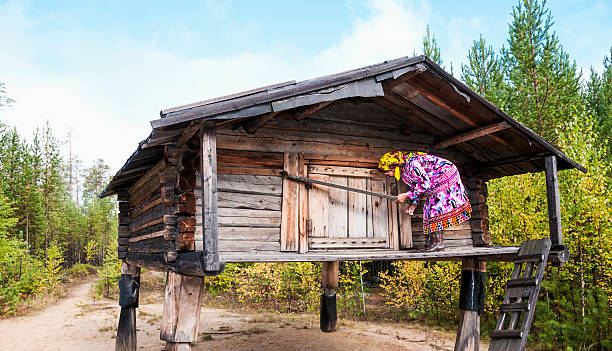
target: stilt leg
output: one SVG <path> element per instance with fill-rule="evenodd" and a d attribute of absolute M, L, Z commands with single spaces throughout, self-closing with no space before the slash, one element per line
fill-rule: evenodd
<path fill-rule="evenodd" d="M 160 336 L 161 340 L 166 341 L 165 351 L 187 351 L 191 350 L 191 343 L 197 340 L 202 294 L 202 278 L 198 277 L 182 275 L 174 272 L 168 272 L 168 276 L 165 290 L 163 312 Z"/>
<path fill-rule="evenodd" d="M 324 292 L 321 297 L 320 324 L 320 329 L 324 332 L 332 332 L 337 330 L 336 290 L 338 283 L 338 276 L 339 264 L 338 260 L 333 262 L 323 262 L 322 267 L 322 285 Z"/>
<path fill-rule="evenodd" d="M 138 300 L 140 281 L 140 268 L 128 264 L 124 261 L 121 268 L 122 276 L 119 283 L 120 287 L 120 302 L 121 309 L 118 327 L 117 329 L 116 346 L 116 351 L 135 351 L 137 346 L 136 325 L 136 309 L 138 306 Z"/>
<path fill-rule="evenodd" d="M 454 351 L 479 351 L 480 326 L 480 313 L 482 313 L 484 306 L 486 279 L 486 263 L 478 261 L 472 258 L 465 258 L 462 262 L 462 275 L 460 295 L 460 306 L 461 312 Z"/>

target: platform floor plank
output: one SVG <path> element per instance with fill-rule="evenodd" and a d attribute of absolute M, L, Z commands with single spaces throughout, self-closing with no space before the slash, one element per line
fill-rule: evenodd
<path fill-rule="evenodd" d="M 346 261 L 369 260 L 413 260 L 436 261 L 440 260 L 459 261 L 465 257 L 475 257 L 483 261 L 510 261 L 516 257 L 520 247 L 516 246 L 498 246 L 496 247 L 480 247 L 449 249 L 441 252 L 422 253 L 414 249 L 401 250 L 379 249 L 357 250 L 313 250 L 302 254 L 291 252 L 252 251 L 248 252 L 233 252 L 229 251 L 220 253 L 220 261 L 228 263 L 251 262 L 302 262 L 325 261 Z"/>

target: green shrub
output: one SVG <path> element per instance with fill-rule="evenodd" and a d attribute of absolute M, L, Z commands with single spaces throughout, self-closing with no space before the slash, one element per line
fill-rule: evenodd
<path fill-rule="evenodd" d="M 86 263 L 77 263 L 70 267 L 64 270 L 64 274 L 69 277 L 81 279 L 93 274 L 96 274 L 99 268 L 93 265 Z"/>
<path fill-rule="evenodd" d="M 100 298 L 102 297 L 113 298 L 118 295 L 118 282 L 121 275 L 121 261 L 113 255 L 108 255 L 105 259 L 102 267 L 98 269 L 98 279 L 94 285 L 94 293 L 96 297 Z"/>

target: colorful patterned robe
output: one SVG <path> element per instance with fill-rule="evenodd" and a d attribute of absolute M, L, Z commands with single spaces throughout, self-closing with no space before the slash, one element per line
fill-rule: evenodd
<path fill-rule="evenodd" d="M 462 223 L 470 219 L 471 213 L 471 208 L 468 197 L 460 178 L 458 170 L 454 164 L 447 160 L 433 155 L 427 154 L 423 155 L 413 155 L 401 165 L 401 178 L 409 187 L 407 194 L 412 203 L 417 204 L 422 197 L 427 196 L 424 208 L 423 230 L 425 234 L 445 229 Z"/>

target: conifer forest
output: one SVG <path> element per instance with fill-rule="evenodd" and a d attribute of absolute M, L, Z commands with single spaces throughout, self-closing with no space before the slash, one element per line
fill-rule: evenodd
<path fill-rule="evenodd" d="M 428 26 L 421 50 L 405 54 L 425 54 L 505 112 L 545 138 L 588 169 L 586 175 L 575 169 L 559 172 L 563 236 L 571 254 L 570 260 L 561 268 L 549 266 L 541 289 L 529 347 L 538 350 L 612 350 L 612 142 L 612 45 L 602 61 L 604 69 L 583 71 L 565 50 L 555 31 L 554 15 L 542 0 L 519 0 L 510 9 L 512 22 L 505 24 L 507 36 L 503 47 L 494 47 L 487 41 L 486 32 L 474 40 L 463 65 L 455 67 L 445 60 L 444 47 L 439 46 L 434 32 Z M 96 271 L 98 294 L 107 294 L 116 288 L 120 265 L 117 259 L 117 206 L 115 198 L 98 198 L 114 171 L 101 158 L 87 166 L 78 158 L 79 150 L 72 150 L 70 133 L 43 122 L 33 131 L 18 131 L 1 113 L 19 103 L 11 98 L 11 82 L 0 79 L 0 315 L 16 314 L 24 303 L 36 297 L 54 293 L 66 275 L 86 271 Z M 362 296 L 373 292 L 373 281 L 386 305 L 392 307 L 392 319 L 449 327 L 456 325 L 461 264 L 453 262 L 396 261 L 372 272 L 379 265 L 368 262 L 341 263 L 338 297 L 339 314 L 344 318 L 375 319 Z M 210 297 L 223 296 L 237 303 L 258 303 L 280 311 L 318 311 L 321 263 L 255 264 L 230 264 L 220 276 L 206 278 L 206 292 Z M 548 237 L 548 218 L 544 172 L 496 179 L 488 182 L 490 227 L 493 245 L 520 245 L 524 240 Z M 504 283 L 512 268 L 512 263 L 488 263 L 486 307 L 481 320 L 482 338 L 495 326 L 496 312 L 504 293 Z"/>

